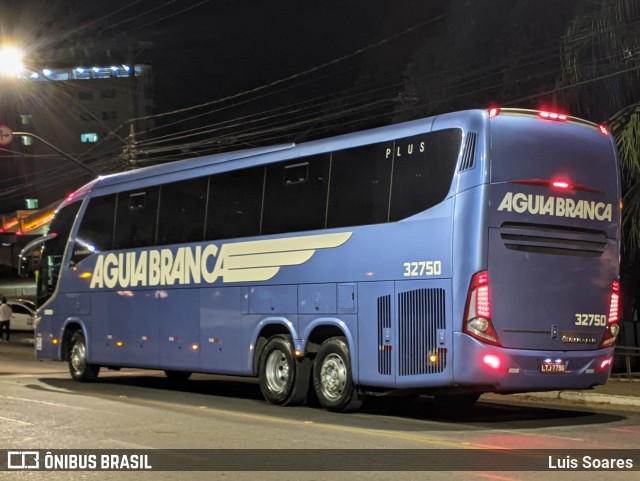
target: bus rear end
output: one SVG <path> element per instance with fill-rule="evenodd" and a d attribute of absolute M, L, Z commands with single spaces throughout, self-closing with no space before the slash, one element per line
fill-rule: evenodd
<path fill-rule="evenodd" d="M 557 114 L 513 110 L 493 113 L 489 123 L 491 146 L 484 217 L 486 226 L 486 264 L 470 278 L 461 331 L 456 347 L 458 352 L 454 376 L 459 385 L 484 385 L 497 392 L 536 391 L 562 389 L 586 389 L 606 382 L 610 373 L 619 320 L 620 184 L 617 153 L 612 138 L 604 127 Z"/>

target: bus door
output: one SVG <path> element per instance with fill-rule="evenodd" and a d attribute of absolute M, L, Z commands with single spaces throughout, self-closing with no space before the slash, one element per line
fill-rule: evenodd
<path fill-rule="evenodd" d="M 595 126 L 571 121 L 552 121 L 534 117 L 501 115 L 491 121 L 492 146 L 488 222 L 488 274 L 492 322 L 499 344 L 507 348 L 564 351 L 593 350 L 604 345 L 611 299 L 618 277 L 620 214 L 619 203 L 620 193 L 616 151 L 612 140 Z"/>

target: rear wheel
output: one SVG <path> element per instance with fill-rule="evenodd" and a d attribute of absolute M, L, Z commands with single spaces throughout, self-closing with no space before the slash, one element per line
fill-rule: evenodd
<path fill-rule="evenodd" d="M 339 412 L 355 411 L 361 406 L 362 400 L 352 379 L 350 355 L 346 340 L 342 337 L 334 337 L 326 340 L 321 346 L 315 359 L 313 370 L 313 382 L 316 395 L 321 406 L 330 411 Z"/>
<path fill-rule="evenodd" d="M 68 360 L 69 370 L 72 378 L 77 381 L 84 382 L 92 381 L 96 379 L 100 370 L 100 366 L 89 364 L 87 360 L 86 340 L 82 331 L 75 331 L 72 335 L 69 343 L 68 356 Z"/>
<path fill-rule="evenodd" d="M 270 338 L 267 342 L 261 354 L 259 365 L 259 383 L 263 395 L 268 402 L 278 405 L 283 405 L 287 403 L 294 391 L 296 379 L 296 362 L 293 353 L 293 347 L 291 342 L 286 336 L 278 335 Z"/>

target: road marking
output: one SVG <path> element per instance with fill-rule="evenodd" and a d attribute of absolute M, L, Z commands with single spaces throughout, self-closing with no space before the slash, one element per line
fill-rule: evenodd
<path fill-rule="evenodd" d="M 88 408 L 86 408 L 75 405 L 56 403 L 45 401 L 36 400 L 28 398 L 23 398 L 6 395 L 0 395 L 0 399 L 1 398 L 14 401 L 18 401 L 28 403 L 40 404 L 50 406 L 57 407 L 61 407 L 66 409 L 83 410 L 91 410 Z M 60 391 L 60 393 L 69 394 L 68 392 Z"/>
<path fill-rule="evenodd" d="M 558 436 L 552 435 L 523 432 L 512 430 L 501 430 L 494 429 L 485 432 L 488 433 L 495 432 L 512 434 L 516 433 L 519 435 L 530 436 L 535 437 L 550 438 L 564 440 L 568 440 L 582 442 L 586 441 L 582 438 L 574 438 L 563 436 Z"/>
<path fill-rule="evenodd" d="M 0 416 L 0 420 L 7 421 L 23 425 L 28 426 L 33 426 L 33 424 L 31 423 L 18 420 L 11 418 L 4 417 Z"/>

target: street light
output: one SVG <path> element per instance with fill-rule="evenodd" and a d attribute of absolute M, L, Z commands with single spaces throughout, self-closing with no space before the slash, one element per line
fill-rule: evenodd
<path fill-rule="evenodd" d="M 9 46 L 0 49 L 0 74 L 13 77 L 17 77 L 23 72 L 24 68 L 23 60 L 24 56 L 23 52 L 17 48 Z"/>
<path fill-rule="evenodd" d="M 19 49 L 11 46 L 7 46 L 0 49 L 0 74 L 13 77 L 18 77 L 24 72 L 25 68 L 23 63 L 24 53 Z M 28 132 L 15 132 L 11 133 L 9 129 L 9 135 L 0 130 L 0 134 L 4 134 L 9 136 L 14 135 L 20 135 L 34 138 L 38 140 L 92 174 L 98 176 L 97 172 L 49 142 L 35 134 Z M 0 145 L 4 145 L 11 142 L 12 138 L 7 138 L 7 142 L 2 142 L 2 137 L 0 137 Z"/>

